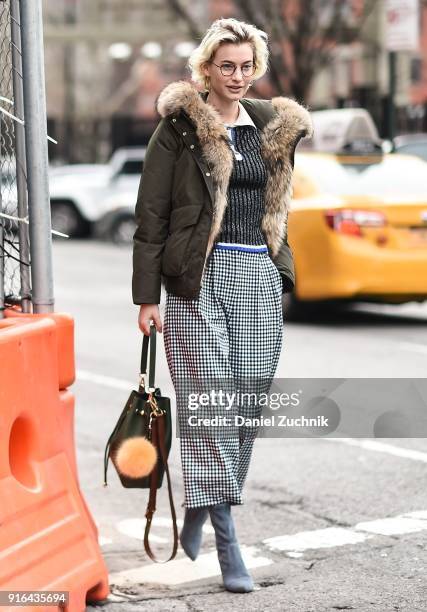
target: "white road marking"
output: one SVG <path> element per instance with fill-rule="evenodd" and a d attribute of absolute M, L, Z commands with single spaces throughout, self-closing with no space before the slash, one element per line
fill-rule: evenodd
<path fill-rule="evenodd" d="M 117 524 L 117 530 L 124 535 L 136 539 L 143 540 L 144 536 L 145 523 L 140 519 L 134 518 L 136 519 L 128 519 L 121 521 Z M 154 534 L 150 533 L 150 538 L 153 542 L 162 543 L 167 543 L 168 539 Z"/>
<path fill-rule="evenodd" d="M 407 513 L 396 517 L 381 519 L 373 521 L 362 522 L 355 525 L 354 529 L 382 535 L 397 535 L 427 530 L 427 512 L 421 512 Z"/>
<path fill-rule="evenodd" d="M 157 526 L 159 527 L 172 528 L 172 519 L 169 517 L 158 517 L 154 516 L 152 523 L 153 528 Z M 213 527 L 207 523 L 205 523 L 202 529 L 204 533 L 209 534 L 214 534 L 215 532 Z M 183 519 L 177 519 L 177 526 L 182 528 L 183 523 Z"/>
<path fill-rule="evenodd" d="M 416 511 L 388 518 L 357 523 L 353 528 L 329 528 L 300 532 L 293 535 L 277 536 L 262 541 L 271 551 L 287 551 L 287 557 L 302 556 L 302 552 L 309 549 L 329 548 L 342 545 L 361 543 L 375 535 L 399 535 L 427 530 L 427 511 Z"/>
<path fill-rule="evenodd" d="M 425 520 L 427 520 L 427 511 L 412 511 L 414 512 L 406 513 L 402 516 L 409 516 L 407 517 L 417 518 Z"/>
<path fill-rule="evenodd" d="M 113 603 L 122 603 L 138 599 L 139 597 L 138 595 L 122 594 L 119 595 L 111 591 L 107 598 L 107 601 Z"/>
<path fill-rule="evenodd" d="M 301 558 L 306 550 L 314 550 L 361 543 L 373 538 L 377 535 L 400 535 L 427 530 L 427 510 L 421 510 L 376 520 L 361 522 L 350 528 L 333 527 L 301 532 L 291 535 L 278 536 L 265 539 L 261 543 L 272 551 L 284 551 L 289 558 Z M 196 563 L 185 557 L 174 560 L 168 563 L 168 572 L 164 571 L 162 564 L 151 564 L 140 567 L 127 569 L 110 575 L 110 583 L 117 587 L 133 584 L 153 583 L 171 586 L 195 581 L 221 575 L 216 550 L 198 556 Z M 262 551 L 256 546 L 241 546 L 241 553 L 248 570 L 273 564 L 274 560 L 262 555 Z M 160 519 L 159 524 L 167 525 L 168 519 Z"/>
<path fill-rule="evenodd" d="M 318 530 L 300 532 L 293 535 L 277 536 L 263 540 L 263 542 L 270 550 L 289 551 L 293 553 L 311 549 L 328 548 L 350 544 L 354 544 L 363 542 L 372 536 L 354 532 L 349 529 L 332 527 Z"/>
<path fill-rule="evenodd" d="M 77 369 L 76 372 L 76 381 L 82 380 L 92 382 L 104 386 L 119 389 L 129 390 L 137 386 L 137 381 L 130 382 L 125 380 L 103 375 L 97 374 L 84 370 Z"/>
<path fill-rule="evenodd" d="M 404 448 L 387 443 L 380 442 L 376 440 L 364 439 L 342 438 L 322 438 L 320 439 L 333 442 L 337 442 L 369 450 L 389 454 L 398 457 L 427 463 L 427 453 L 415 450 Z"/>
<path fill-rule="evenodd" d="M 99 522 L 94 519 L 95 524 L 98 531 L 98 543 L 101 547 L 112 543 L 112 539 L 108 537 L 103 536 L 99 533 L 100 529 Z"/>
<path fill-rule="evenodd" d="M 427 354 L 427 345 L 423 344 L 414 343 L 408 342 L 398 342 L 397 344 L 399 348 L 403 350 L 412 351 L 424 354 Z"/>
<path fill-rule="evenodd" d="M 129 537 L 134 538 L 139 540 L 143 540 L 145 527 L 145 519 L 135 518 L 131 518 L 120 521 L 117 525 L 117 530 L 121 533 Z M 159 517 L 153 516 L 152 527 L 153 529 L 161 527 L 169 530 L 167 535 L 168 537 L 160 536 L 150 533 L 150 538 L 154 541 L 161 543 L 166 543 L 172 540 L 172 520 L 169 518 Z M 203 533 L 210 534 L 215 532 L 212 526 L 205 524 L 203 527 Z M 183 524 L 183 519 L 177 519 L 177 526 L 179 529 Z"/>
<path fill-rule="evenodd" d="M 168 562 L 166 572 L 163 564 L 152 564 L 115 573 L 110 575 L 109 580 L 112 585 L 118 587 L 130 584 L 153 583 L 171 586 L 221 575 L 221 572 L 216 551 L 199 555 L 195 563 L 186 557 Z M 241 546 L 241 553 L 247 568 L 251 569 L 272 564 L 273 560 L 260 556 L 259 551 L 256 547 Z"/>

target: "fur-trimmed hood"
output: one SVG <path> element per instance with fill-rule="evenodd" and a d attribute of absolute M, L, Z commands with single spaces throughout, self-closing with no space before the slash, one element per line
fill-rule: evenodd
<path fill-rule="evenodd" d="M 311 137 L 313 133 L 312 121 L 308 110 L 290 97 L 275 97 L 270 101 L 243 98 L 241 102 L 261 132 L 261 151 L 266 164 L 268 176 L 265 192 L 265 211 L 261 226 L 273 258 L 278 252 L 287 232 L 287 218 L 292 192 L 291 182 L 295 147 L 303 136 Z M 162 117 L 184 114 L 194 126 L 204 157 L 211 171 L 214 190 L 213 220 L 207 250 L 207 257 L 221 228 L 221 224 L 227 203 L 227 189 L 234 162 L 234 158 L 228 142 L 228 136 L 220 115 L 206 100 L 207 94 L 200 94 L 192 84 L 186 81 L 179 81 L 169 84 L 160 94 L 157 101 L 157 110 Z"/>

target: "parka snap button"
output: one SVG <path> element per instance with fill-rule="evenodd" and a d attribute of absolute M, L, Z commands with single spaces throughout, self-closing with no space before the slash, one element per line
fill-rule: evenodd
<path fill-rule="evenodd" d="M 185 131 L 181 134 L 184 136 L 188 135 L 187 134 L 187 132 Z"/>
<path fill-rule="evenodd" d="M 194 145 L 192 143 L 190 146 L 190 149 L 194 149 Z"/>
<path fill-rule="evenodd" d="M 175 123 L 176 122 L 176 118 L 173 118 L 172 121 L 173 122 Z"/>
<path fill-rule="evenodd" d="M 210 176 L 212 174 L 210 172 L 206 172 L 206 176 Z"/>

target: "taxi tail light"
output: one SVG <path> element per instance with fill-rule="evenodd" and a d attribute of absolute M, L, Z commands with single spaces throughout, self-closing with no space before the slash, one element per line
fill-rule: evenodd
<path fill-rule="evenodd" d="M 343 234 L 358 236 L 363 236 L 362 227 L 384 227 L 386 223 L 385 215 L 379 211 L 348 209 L 332 209 L 325 211 L 325 218 L 328 225 L 333 230 Z"/>

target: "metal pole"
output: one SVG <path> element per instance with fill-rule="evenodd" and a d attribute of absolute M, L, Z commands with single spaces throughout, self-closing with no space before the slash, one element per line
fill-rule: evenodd
<path fill-rule="evenodd" d="M 50 204 L 48 178 L 48 156 L 44 64 L 42 12 L 41 0 L 20 0 L 24 99 L 27 176 L 29 207 L 30 238 L 33 312 L 38 313 L 54 311 L 53 277 Z"/>
<path fill-rule="evenodd" d="M 395 135 L 395 103 L 396 81 L 396 51 L 390 51 L 388 55 L 389 61 L 389 96 L 387 118 L 387 127 L 388 137 L 392 142 Z"/>
<path fill-rule="evenodd" d="M 21 48 L 20 20 L 19 15 L 19 0 L 10 0 L 12 55 L 12 64 L 14 103 L 14 114 L 19 118 L 24 119 L 24 113 Z M 14 128 L 15 142 L 16 175 L 18 204 L 18 217 L 26 217 L 28 211 L 27 200 L 25 145 L 25 133 L 23 124 L 15 122 Z M 29 239 L 29 229 L 27 223 L 19 223 L 19 252 L 20 256 L 21 304 L 22 311 L 27 313 L 31 312 L 31 295 Z"/>

